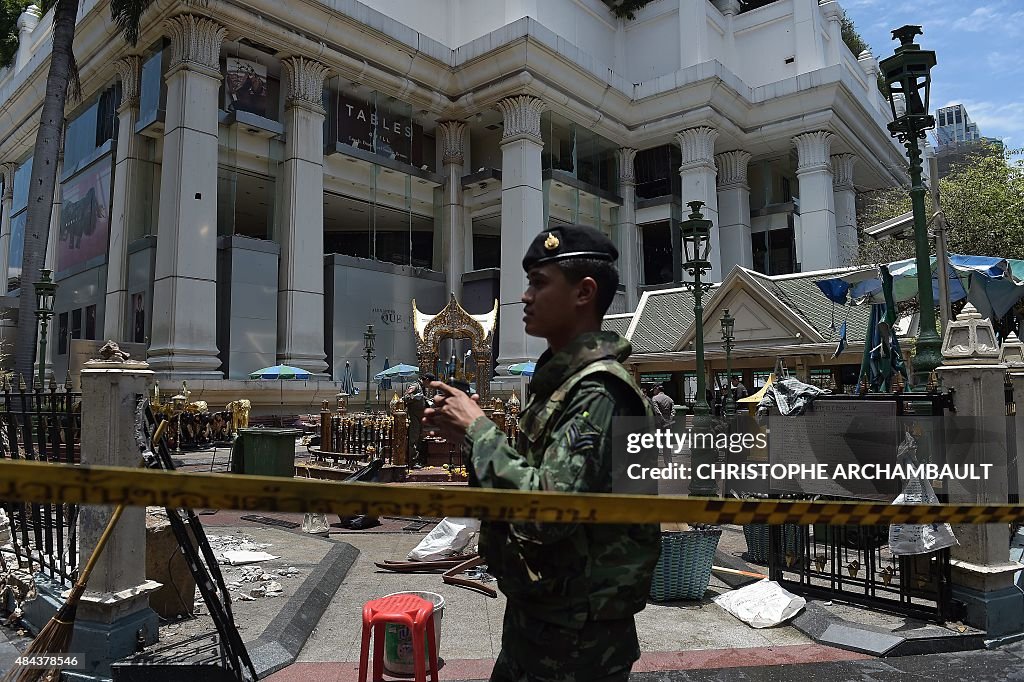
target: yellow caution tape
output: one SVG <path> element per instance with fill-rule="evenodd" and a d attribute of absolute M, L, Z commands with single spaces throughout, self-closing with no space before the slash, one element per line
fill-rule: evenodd
<path fill-rule="evenodd" d="M 974 505 L 894 505 L 872 502 L 819 502 L 686 498 L 677 496 L 657 496 L 534 492 L 455 487 L 418 487 L 243 475 L 174 472 L 99 466 L 83 466 L 0 459 L 0 500 L 14 502 L 56 502 L 103 505 L 155 506 L 177 508 L 209 508 L 269 512 L 316 512 L 342 515 L 447 516 L 518 522 L 646 523 L 669 522 L 706 523 L 734 523 L 864 525 L 901 523 L 922 524 L 941 522 L 966 524 L 1003 523 L 1024 519 L 1024 504 Z"/>

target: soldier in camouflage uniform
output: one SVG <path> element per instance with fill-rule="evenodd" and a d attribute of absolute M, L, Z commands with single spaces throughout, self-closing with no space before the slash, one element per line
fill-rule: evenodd
<path fill-rule="evenodd" d="M 621 363 L 630 354 L 630 343 L 614 332 L 601 332 L 601 321 L 613 298 L 619 278 L 613 265 L 618 253 L 609 239 L 592 228 L 574 225 L 557 227 L 536 237 L 522 262 L 530 284 L 523 296 L 526 333 L 546 338 L 550 348 L 539 358 L 531 386 L 532 394 L 521 415 L 519 439 L 515 450 L 469 396 L 443 383 L 431 384 L 441 391 L 424 421 L 450 439 L 463 438 L 471 484 L 484 487 L 526 490 L 610 492 L 612 488 L 611 420 L 615 417 L 653 417 L 639 389 Z M 644 608 L 660 547 L 659 526 L 488 522 L 481 529 L 480 550 L 507 599 L 501 648 L 490 682 L 624 682 L 640 653 L 633 615 Z"/>

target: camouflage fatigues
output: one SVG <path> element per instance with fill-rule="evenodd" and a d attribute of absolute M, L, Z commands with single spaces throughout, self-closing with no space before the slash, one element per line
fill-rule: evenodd
<path fill-rule="evenodd" d="M 409 422 L 408 439 L 408 461 L 409 465 L 420 464 L 426 464 L 425 447 L 423 440 L 423 431 L 422 420 L 425 410 L 428 406 L 428 401 L 421 386 L 417 384 L 415 390 L 405 396 L 404 401 L 407 409 Z"/>
<path fill-rule="evenodd" d="M 624 679 L 639 654 L 633 615 L 645 607 L 652 573 L 660 552 L 660 529 L 651 525 L 496 523 L 483 524 L 479 549 L 508 599 L 501 652 L 491 678 L 493 682 L 518 680 L 562 682 L 591 682 Z M 468 429 L 466 439 L 471 484 L 491 488 L 592 492 L 612 491 L 612 417 L 652 416 L 643 397 L 621 363 L 630 353 L 630 343 L 615 333 L 595 332 L 582 335 L 557 354 L 544 353 L 539 362 L 531 385 L 532 394 L 520 417 L 520 436 L 515 450 L 508 446 L 503 435 L 488 418 L 480 417 Z"/>

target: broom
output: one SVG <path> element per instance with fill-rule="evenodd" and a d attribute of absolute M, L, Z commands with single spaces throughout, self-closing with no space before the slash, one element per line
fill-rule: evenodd
<path fill-rule="evenodd" d="M 125 504 L 119 504 L 115 509 L 78 579 L 72 588 L 67 599 L 58 611 L 40 631 L 22 655 L 26 657 L 59 655 L 67 652 L 71 642 L 78 603 L 85 591 L 88 579 L 116 524 L 125 508 Z M 34 669 L 25 668 L 20 671 L 13 669 L 5 676 L 3 682 L 40 682 L 57 670 L 44 668 Z"/>
<path fill-rule="evenodd" d="M 22 656 L 52 656 L 67 653 L 71 643 L 78 604 L 85 590 L 91 573 L 126 506 L 123 502 L 116 507 L 78 579 L 70 591 L 67 599 L 58 611 L 39 632 Z M 41 668 L 24 668 L 15 676 L 17 669 L 13 669 L 4 677 L 2 682 L 42 682 L 49 679 L 55 679 L 54 673 L 59 674 L 59 669 Z M 155 431 L 152 440 L 154 444 L 160 440 L 167 422 L 163 420 Z"/>

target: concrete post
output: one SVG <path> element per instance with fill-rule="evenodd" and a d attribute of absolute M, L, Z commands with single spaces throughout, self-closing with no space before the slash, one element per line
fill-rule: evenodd
<path fill-rule="evenodd" d="M 167 75 L 167 100 L 161 176 L 157 250 L 154 281 L 152 339 L 149 355 L 151 368 L 175 379 L 222 379 L 216 339 L 217 310 L 216 295 L 218 119 L 218 91 L 222 78 L 219 68 L 220 48 L 226 29 L 210 19 L 186 14 L 169 18 L 164 26 L 171 39 L 171 63 Z"/>
<path fill-rule="evenodd" d="M 18 31 L 18 47 L 15 57 L 14 72 L 18 72 L 25 66 L 32 56 L 31 48 L 32 46 L 31 35 L 38 24 L 42 16 L 40 8 L 37 5 L 33 4 L 28 6 L 25 10 L 19 17 L 16 24 Z"/>
<path fill-rule="evenodd" d="M 323 257 L 323 125 L 325 114 L 323 107 L 323 86 L 328 70 L 323 64 L 300 57 L 292 57 L 281 61 L 288 80 L 285 114 L 285 159 L 282 165 L 283 201 L 278 293 L 277 338 L 277 359 L 279 363 L 300 367 L 322 377 L 326 371 Z"/>
<path fill-rule="evenodd" d="M 680 65 L 683 69 L 712 59 L 709 42 L 709 31 L 707 13 L 707 2 L 703 0 L 691 1 L 679 2 L 680 52 Z"/>
<path fill-rule="evenodd" d="M 543 148 L 540 119 L 545 106 L 541 100 L 528 95 L 517 95 L 497 102 L 504 117 L 504 129 L 502 138 L 501 245 L 501 269 L 499 289 L 499 372 L 503 372 L 508 365 L 537 359 L 545 348 L 543 340 L 526 335 L 523 322 L 521 297 L 526 287 L 526 277 L 521 264 L 525 252 L 535 235 L 546 228 L 544 220 L 541 153 Z"/>
<path fill-rule="evenodd" d="M 464 233 L 464 217 L 462 178 L 464 162 L 464 143 L 466 132 L 466 124 L 460 121 L 443 121 L 438 123 L 438 132 L 443 153 L 442 157 L 444 182 L 442 216 L 442 255 L 448 293 L 455 295 L 457 299 L 461 299 L 461 283 L 466 264 L 466 247 L 467 243 Z M 473 241 L 470 234 L 469 245 Z"/>
<path fill-rule="evenodd" d="M 129 336 L 128 267 L 128 247 L 130 226 L 141 218 L 136 210 L 139 185 L 142 180 L 141 141 L 135 130 L 139 114 L 139 91 L 142 60 L 136 56 L 128 56 L 115 63 L 122 85 L 122 97 L 118 112 L 118 134 L 114 172 L 104 318 L 103 323 L 103 337 L 117 341 L 135 341 Z"/>
<path fill-rule="evenodd" d="M 718 170 L 718 192 L 722 273 L 723 278 L 727 276 L 735 266 L 752 267 L 752 247 L 750 201 L 750 190 L 747 180 L 747 169 L 751 156 L 747 151 L 738 150 L 720 154 L 715 157 Z"/>
<path fill-rule="evenodd" d="M 621 283 L 625 286 L 627 310 L 634 311 L 638 306 L 641 260 L 639 230 L 636 223 L 636 184 L 634 161 L 638 150 L 631 148 L 620 148 L 616 152 L 620 190 L 623 203 L 619 210 L 619 260 L 618 265 Z"/>
<path fill-rule="evenodd" d="M 943 347 L 944 365 L 936 369 L 944 387 L 955 390 L 956 415 L 946 422 L 946 459 L 948 463 L 994 464 L 990 471 L 997 472 L 984 481 L 950 481 L 949 486 L 949 502 L 955 504 L 1007 503 L 1008 497 L 1004 386 L 1006 367 L 998 361 L 999 351 L 991 325 L 969 304 L 946 331 Z M 952 529 L 959 543 L 951 548 L 953 598 L 965 604 L 967 610 L 966 623 L 985 631 L 991 640 L 1024 630 L 1024 596 L 1014 583 L 1014 576 L 1024 565 L 1009 560 L 1009 536 L 1007 523 L 1006 524 L 956 525 Z"/>
<path fill-rule="evenodd" d="M 826 65 L 822 35 L 823 31 L 823 19 L 819 6 L 819 0 L 793 0 L 793 33 L 795 45 L 797 73 L 803 74 L 821 69 Z"/>
<path fill-rule="evenodd" d="M 829 152 L 833 134 L 825 131 L 814 131 L 795 136 L 792 141 L 797 147 L 799 160 L 797 174 L 799 185 L 800 215 L 800 233 L 796 237 L 801 271 L 805 272 L 835 268 L 839 263 L 831 158 Z"/>
<path fill-rule="evenodd" d="M 851 265 L 855 260 L 858 248 L 858 242 L 856 208 L 856 192 L 853 180 L 856 157 L 852 154 L 841 154 L 831 156 L 833 175 L 833 185 L 839 266 Z"/>
<path fill-rule="evenodd" d="M 827 33 L 829 37 L 829 47 L 827 57 L 827 65 L 835 65 L 841 63 L 841 57 L 844 46 L 842 39 L 841 30 L 842 10 L 838 2 L 834 0 L 830 0 L 820 5 L 820 12 L 827 22 Z"/>
<path fill-rule="evenodd" d="M 149 607 L 149 594 L 159 588 L 160 584 L 146 579 L 146 525 L 144 508 L 129 507 L 125 509 L 94 569 L 78 609 L 71 651 L 87 654 L 86 668 L 71 674 L 73 678 L 86 679 L 110 675 L 110 663 L 133 653 L 140 639 L 148 645 L 156 642 L 158 634 L 158 615 Z M 140 466 L 140 453 L 135 439 L 137 402 L 150 392 L 154 376 L 145 362 L 91 360 L 85 364 L 81 376 L 83 407 L 81 464 L 135 467 Z M 79 513 L 81 564 L 90 556 L 113 511 L 111 506 L 83 506 Z"/>
<path fill-rule="evenodd" d="M 711 263 L 711 270 L 705 281 L 712 282 L 719 282 L 723 279 L 719 212 L 716 182 L 717 169 L 715 163 L 714 146 L 719 134 L 717 130 L 706 126 L 700 126 L 679 132 L 675 135 L 680 146 L 682 162 L 679 169 L 681 180 L 681 197 L 684 208 L 687 202 L 698 200 L 705 202 L 702 211 L 704 218 L 712 222 L 709 259 Z"/>
<path fill-rule="evenodd" d="M 0 174 L 2 174 L 3 189 L 2 196 L 2 205 L 0 205 L 0 295 L 7 295 L 7 282 L 9 273 L 8 266 L 11 232 L 11 219 L 10 215 L 13 205 L 13 188 L 14 174 L 17 168 L 17 164 L 11 163 L 0 164 Z"/>

